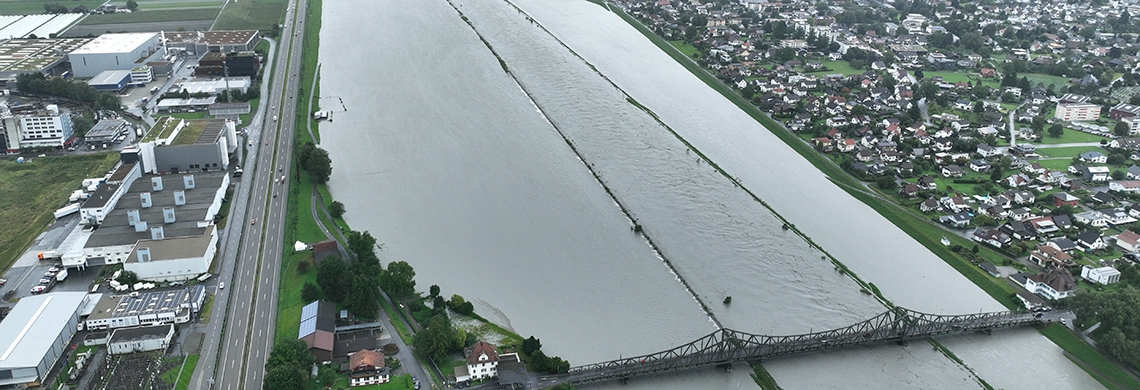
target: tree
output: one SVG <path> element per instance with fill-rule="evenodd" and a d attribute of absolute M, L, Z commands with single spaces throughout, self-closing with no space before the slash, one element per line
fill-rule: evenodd
<path fill-rule="evenodd" d="M 1125 172 L 1120 170 L 1116 170 L 1111 173 L 1111 175 L 1112 179 L 1118 181 L 1123 180 L 1127 177 L 1126 176 Z"/>
<path fill-rule="evenodd" d="M 437 284 L 434 284 L 429 287 L 429 291 L 430 297 L 438 297 L 440 294 L 441 289 L 440 288 Z"/>
<path fill-rule="evenodd" d="M 116 281 L 123 285 L 132 286 L 139 281 L 139 279 L 136 273 L 132 271 L 127 270 L 123 270 L 120 274 Z"/>
<path fill-rule="evenodd" d="M 327 151 L 315 146 L 311 143 L 306 143 L 302 149 L 299 161 L 301 167 L 313 176 L 318 183 L 326 183 L 329 179 L 332 170 L 331 161 Z"/>
<path fill-rule="evenodd" d="M 335 218 L 341 218 L 344 214 L 346 210 L 345 209 L 344 204 L 338 201 L 334 201 L 329 205 L 328 210 L 330 215 Z"/>
<path fill-rule="evenodd" d="M 342 302 L 350 287 L 351 279 L 349 278 L 348 269 L 345 264 L 339 257 L 334 256 L 330 256 L 322 260 L 318 268 L 317 279 L 317 283 L 325 293 L 325 296 L 329 299 L 336 302 Z"/>
<path fill-rule="evenodd" d="M 320 296 L 320 293 L 316 285 L 310 282 L 306 282 L 302 289 L 302 299 L 306 302 L 310 302 L 318 300 Z"/>
<path fill-rule="evenodd" d="M 138 3 L 134 0 L 127 0 L 126 5 L 127 8 L 133 12 L 137 10 L 138 6 Z"/>
<path fill-rule="evenodd" d="M 367 231 L 361 232 L 353 230 L 348 233 L 347 238 L 348 249 L 357 256 L 360 261 L 370 261 L 374 262 L 378 260 L 373 249 L 377 244 L 377 240 Z"/>
<path fill-rule="evenodd" d="M 1113 134 L 1122 137 L 1128 136 L 1130 133 L 1130 129 L 1128 125 L 1122 121 L 1118 121 L 1115 125 L 1113 129 Z"/>
<path fill-rule="evenodd" d="M 526 355 L 529 355 L 536 351 L 540 350 L 541 346 L 540 340 L 536 338 L 533 335 L 523 341 L 521 348 L 522 352 Z"/>
<path fill-rule="evenodd" d="M 1118 290 L 1098 291 L 1088 291 L 1068 299 L 1066 303 L 1074 310 L 1079 317 L 1099 320 L 1103 333 L 1097 343 L 1107 349 L 1109 353 L 1124 362 L 1134 366 L 1140 365 L 1140 291 L 1134 287 L 1130 286 Z"/>
<path fill-rule="evenodd" d="M 980 114 L 984 112 L 984 106 L 982 100 L 977 100 L 979 101 L 975 101 L 972 108 L 972 112 Z"/>
<path fill-rule="evenodd" d="M 351 290 L 346 297 L 346 304 L 356 316 L 366 319 L 373 319 L 377 317 L 379 309 L 375 279 L 367 275 L 358 274 L 354 276 Z"/>
<path fill-rule="evenodd" d="M 94 122 L 89 116 L 85 115 L 80 115 L 72 120 L 74 134 L 78 136 L 83 136 L 89 130 L 94 126 Z"/>
<path fill-rule="evenodd" d="M 263 385 L 263 389 L 284 390 L 301 390 L 308 378 L 308 369 L 312 366 L 314 359 L 307 346 L 303 340 L 288 338 L 276 343 L 268 356 L 266 366 L 267 372 Z"/>
<path fill-rule="evenodd" d="M 892 190 L 898 187 L 894 177 L 890 176 L 885 176 L 876 180 L 876 184 L 880 189 L 887 190 Z"/>
<path fill-rule="evenodd" d="M 387 271 L 382 274 L 380 287 L 389 294 L 398 297 L 405 297 L 410 296 L 415 293 L 415 272 L 411 265 L 404 261 L 395 261 L 388 264 Z"/>
<path fill-rule="evenodd" d="M 453 294 L 453 295 L 447 303 L 448 307 L 454 310 L 458 307 L 467 302 L 461 295 L 457 294 Z"/>
<path fill-rule="evenodd" d="M 1059 124 L 1054 124 L 1049 127 L 1047 131 L 1048 131 L 1049 135 L 1055 138 L 1059 138 L 1063 136 L 1064 132 L 1063 127 Z"/>
<path fill-rule="evenodd" d="M 434 360 L 441 361 L 448 353 L 454 349 L 456 340 L 455 331 L 447 317 L 442 315 L 432 316 L 424 325 L 424 328 L 414 336 L 413 345 L 416 350 L 424 353 Z"/>

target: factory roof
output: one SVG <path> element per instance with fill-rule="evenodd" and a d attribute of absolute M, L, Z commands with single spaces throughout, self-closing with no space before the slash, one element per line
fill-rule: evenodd
<path fill-rule="evenodd" d="M 85 134 L 86 138 L 113 137 L 119 135 L 127 124 L 126 121 L 119 119 L 105 119 L 100 121 Z"/>
<path fill-rule="evenodd" d="M 0 324 L 0 371 L 15 368 L 37 366 L 48 350 L 53 347 L 58 337 L 68 327 L 75 327 L 70 321 L 87 299 L 85 292 L 57 292 L 22 298 Z"/>
<path fill-rule="evenodd" d="M 108 343 L 134 342 L 157 339 L 164 339 L 170 335 L 173 331 L 174 324 L 166 324 L 168 325 L 137 327 L 129 328 L 120 328 L 113 330 Z"/>
<path fill-rule="evenodd" d="M 165 38 L 171 43 L 198 42 L 210 45 L 223 45 L 242 44 L 247 42 L 258 34 L 258 30 L 232 30 L 228 31 L 202 31 L 188 32 L 171 32 L 165 33 Z"/>
<path fill-rule="evenodd" d="M 187 125 L 181 130 L 176 138 L 171 142 L 171 146 L 197 144 L 203 144 L 210 145 L 215 144 L 225 129 L 226 124 L 225 120 L 213 119 L 203 119 L 199 120 L 191 120 L 187 121 Z"/>
<path fill-rule="evenodd" d="M 151 253 L 151 261 L 158 261 L 182 259 L 194 257 L 200 257 L 204 255 L 209 247 L 213 231 L 217 228 L 213 225 L 205 229 L 206 233 L 202 235 L 154 240 L 149 239 L 139 240 L 134 249 L 124 262 L 129 263 L 134 263 L 138 262 L 138 248 L 149 248 Z"/>
<path fill-rule="evenodd" d="M 95 76 L 87 82 L 90 85 L 95 85 L 118 84 L 131 77 L 131 71 L 127 70 L 108 70 L 100 73 Z"/>
<path fill-rule="evenodd" d="M 91 38 L 65 38 L 63 39 L 13 39 L 0 42 L 0 74 L 11 72 L 32 71 L 40 71 L 61 60 L 70 52 L 91 40 Z"/>
<path fill-rule="evenodd" d="M 129 295 L 105 296 L 99 301 L 94 310 L 86 319 L 91 320 L 137 315 L 152 314 L 163 312 L 179 311 L 184 307 L 189 307 L 193 302 L 194 298 L 204 293 L 205 286 L 197 285 L 192 287 L 166 290 L 143 291 L 133 297 Z"/>
<path fill-rule="evenodd" d="M 130 53 L 150 40 L 155 38 L 158 33 L 151 32 L 149 33 L 112 33 L 100 35 L 72 52 L 71 54 L 95 54 Z"/>
<path fill-rule="evenodd" d="M 215 79 L 205 80 L 197 80 L 184 82 L 181 86 L 184 91 L 191 94 L 202 93 L 220 93 L 228 89 L 246 89 L 250 87 L 251 83 L 251 78 L 247 76 L 239 77 L 220 77 Z"/>
<path fill-rule="evenodd" d="M 191 236 L 200 236 L 207 231 L 207 226 L 199 226 L 199 222 L 203 222 L 222 187 L 228 185 L 227 172 L 215 171 L 213 172 L 194 172 L 195 188 L 186 190 L 183 183 L 183 174 L 175 175 L 145 175 L 134 182 L 129 190 L 121 197 L 114 210 L 108 213 L 99 228 L 95 230 L 85 244 L 86 248 L 136 244 L 140 240 L 150 239 L 150 231 L 136 232 L 134 227 L 129 224 L 127 214 L 129 210 L 135 209 L 139 210 L 140 221 L 145 221 L 150 226 L 162 226 L 167 239 Z M 176 223 L 164 223 L 162 207 L 175 207 Z M 187 204 L 175 206 L 174 191 L 184 190 Z M 140 193 L 151 193 L 152 207 L 142 209 Z M 160 191 L 153 191 L 151 185 L 151 177 L 158 177 L 162 179 L 164 189 Z"/>

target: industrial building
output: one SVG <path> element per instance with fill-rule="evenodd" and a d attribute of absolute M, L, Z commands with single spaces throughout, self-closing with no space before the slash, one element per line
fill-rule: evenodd
<path fill-rule="evenodd" d="M 155 106 L 155 110 L 159 113 L 167 113 L 190 112 L 200 111 L 208 109 L 208 107 L 216 102 L 217 96 L 211 96 L 206 98 L 199 98 L 177 99 L 169 98 L 160 100 Z"/>
<path fill-rule="evenodd" d="M 133 182 L 141 176 L 141 167 L 136 163 L 120 163 L 114 170 L 111 176 L 93 192 L 80 208 L 80 216 L 85 225 L 100 225 L 104 219 L 115 207 L 120 198 L 125 194 Z"/>
<path fill-rule="evenodd" d="M 146 173 L 166 173 L 224 171 L 229 166 L 229 154 L 235 151 L 238 145 L 235 122 L 218 119 L 188 120 L 169 117 L 165 117 L 158 120 L 140 144 L 139 157 Z"/>
<path fill-rule="evenodd" d="M 113 355 L 160 350 L 165 350 L 170 344 L 174 334 L 174 324 L 166 324 L 168 325 L 128 328 L 121 328 L 113 330 L 107 343 L 109 353 Z"/>
<path fill-rule="evenodd" d="M 217 230 L 215 225 L 210 225 L 203 235 L 174 238 L 165 238 L 160 236 L 155 239 L 139 240 L 134 249 L 124 262 L 124 269 L 134 272 L 140 279 L 159 282 L 188 280 L 208 272 L 217 250 Z M 157 226 L 150 229 L 159 229 L 159 235 L 163 233 L 162 226 Z M 173 213 L 174 208 L 165 208 L 164 213 L 168 210 Z"/>
<path fill-rule="evenodd" d="M 189 322 L 193 314 L 200 311 L 206 295 L 204 286 L 199 285 L 180 289 L 135 292 L 127 295 L 103 296 L 84 322 L 87 330 L 113 329 L 140 326 L 149 326 L 167 324 L 177 324 Z M 77 326 L 72 323 L 72 331 Z"/>
<path fill-rule="evenodd" d="M 92 77 L 106 70 L 129 70 L 145 65 L 149 62 L 159 62 L 163 60 L 166 54 L 158 33 L 108 33 L 93 39 L 68 55 L 75 77 Z"/>
<path fill-rule="evenodd" d="M 140 85 L 154 81 L 154 73 L 151 67 L 146 65 L 145 65 L 134 68 L 130 70 L 131 79 L 131 85 Z"/>
<path fill-rule="evenodd" d="M 191 175 L 146 176 L 133 182 L 94 231 L 83 231 L 77 232 L 82 238 L 64 253 L 62 260 L 65 266 L 82 267 L 126 262 L 141 242 L 148 242 L 193 237 L 199 238 L 188 242 L 178 241 L 179 245 L 197 244 L 207 270 L 216 244 L 216 231 L 213 221 L 221 207 L 226 190 L 229 186 L 229 175 L 225 172 L 199 172 Z M 186 261 L 160 261 L 149 265 L 126 265 L 127 269 L 136 271 L 143 280 L 153 276 L 172 275 L 180 268 L 184 274 Z M 168 265 L 175 268 L 165 271 L 161 268 Z M 158 258 L 166 260 L 168 255 L 163 254 Z M 152 246 L 152 251 L 164 246 Z M 179 248 L 178 253 L 190 252 Z M 198 274 L 206 271 L 199 268 Z"/>
<path fill-rule="evenodd" d="M 169 50 L 181 50 L 191 54 L 203 54 L 209 52 L 237 52 L 254 50 L 261 40 L 258 30 L 232 30 L 228 31 L 205 31 L 183 32 L 167 32 L 163 35 Z"/>
<path fill-rule="evenodd" d="M 129 124 L 125 121 L 120 119 L 105 119 L 100 121 L 88 131 L 84 137 L 85 142 L 93 144 L 113 142 L 118 137 L 125 134 L 130 128 Z"/>
<path fill-rule="evenodd" d="M 249 77 L 255 77 L 260 69 L 260 60 L 256 54 L 250 50 L 246 52 L 231 52 L 227 53 L 217 52 L 206 53 L 199 61 L 197 68 L 195 68 L 195 76 L 200 77 L 244 76 Z"/>
<path fill-rule="evenodd" d="M 11 107 L 0 103 L 0 123 L 3 127 L 3 131 L 0 135 L 0 142 L 7 152 L 18 152 L 20 148 L 35 147 L 57 147 L 65 145 L 71 138 L 73 134 L 73 126 L 70 116 L 60 112 L 57 105 L 49 105 L 43 110 L 32 107 L 18 110 L 15 106 Z"/>
<path fill-rule="evenodd" d="M 0 387 L 11 385 L 22 385 L 35 386 L 39 384 L 66 351 L 71 340 L 77 330 L 81 309 L 86 305 L 89 298 L 85 292 L 58 292 L 21 298 L 4 320 L 0 322 Z"/>
<path fill-rule="evenodd" d="M 63 39 L 12 39 L 0 42 L 0 79 L 13 79 L 18 75 L 24 73 L 41 73 L 47 75 L 59 75 L 67 68 L 58 66 L 66 62 L 67 54 L 90 41 L 92 38 L 67 38 Z M 7 16 L 0 16 L 1 20 Z"/>
<path fill-rule="evenodd" d="M 213 104 L 208 107 L 209 115 L 214 117 L 225 116 L 237 116 L 251 113 L 251 105 L 247 102 L 241 102 L 239 103 L 219 103 Z"/>
<path fill-rule="evenodd" d="M 244 77 L 220 77 L 216 79 L 188 81 L 181 84 L 182 91 L 192 94 L 201 93 L 206 93 L 214 95 L 218 95 L 227 90 L 238 90 L 245 93 L 251 85 L 251 78 L 242 76 Z"/>
<path fill-rule="evenodd" d="M 106 70 L 96 75 L 86 83 L 99 91 L 110 92 L 119 92 L 126 88 L 131 82 L 132 76 L 132 72 L 128 70 Z"/>

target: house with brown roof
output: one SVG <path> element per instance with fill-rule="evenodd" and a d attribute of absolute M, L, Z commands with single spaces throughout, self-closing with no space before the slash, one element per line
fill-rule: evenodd
<path fill-rule="evenodd" d="M 351 387 L 385 383 L 390 381 L 390 374 L 388 369 L 385 365 L 385 357 L 383 353 L 373 350 L 361 350 L 349 355 L 350 383 Z"/>
<path fill-rule="evenodd" d="M 1130 230 L 1126 230 L 1116 236 L 1116 245 L 1127 252 L 1136 252 L 1140 246 L 1140 235 Z"/>
<path fill-rule="evenodd" d="M 1070 255 L 1051 245 L 1043 244 L 1034 249 L 1030 254 L 1029 258 L 1040 266 L 1049 268 L 1060 267 L 1067 267 L 1075 265 Z"/>
<path fill-rule="evenodd" d="M 1074 295 L 1076 288 L 1076 283 L 1067 269 L 1063 268 L 1055 268 L 1045 273 L 1033 275 L 1026 278 L 1024 287 L 1028 290 L 1048 299 L 1057 300 L 1065 298 Z"/>
<path fill-rule="evenodd" d="M 315 301 L 302 308 L 298 339 L 304 340 L 317 362 L 324 362 L 331 361 L 334 347 L 336 308 L 334 303 L 325 301 Z"/>
<path fill-rule="evenodd" d="M 495 345 L 483 341 L 479 341 L 465 350 L 466 360 L 467 365 L 456 367 L 454 373 L 457 381 L 478 380 L 495 377 L 497 376 L 497 366 L 499 362 L 499 356 Z"/>

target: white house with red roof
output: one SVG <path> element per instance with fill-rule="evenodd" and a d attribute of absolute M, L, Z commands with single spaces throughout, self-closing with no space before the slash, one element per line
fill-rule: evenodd
<path fill-rule="evenodd" d="M 1140 246 L 1140 235 L 1130 230 L 1126 230 L 1116 236 L 1116 245 L 1128 252 L 1135 252 Z"/>

